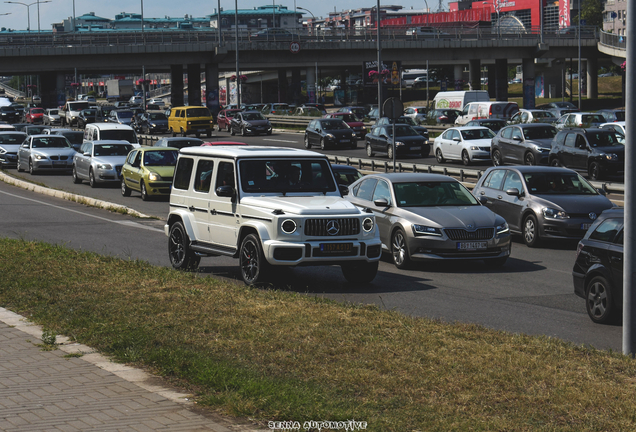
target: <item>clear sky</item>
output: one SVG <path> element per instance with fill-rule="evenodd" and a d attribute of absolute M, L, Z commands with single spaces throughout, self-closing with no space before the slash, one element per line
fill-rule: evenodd
<path fill-rule="evenodd" d="M 144 10 L 144 17 L 161 18 L 166 16 L 175 17 L 181 17 L 187 14 L 196 17 L 201 17 L 212 14 L 218 6 L 218 0 L 205 1 L 197 0 L 145 0 L 143 4 Z M 329 12 L 375 6 L 377 1 L 369 0 L 346 0 L 316 3 L 309 0 L 273 0 L 270 4 L 265 0 L 243 0 L 238 2 L 238 9 L 249 9 L 259 6 L 273 4 L 282 5 L 293 11 L 294 6 L 298 6 L 308 9 L 317 17 L 327 16 Z M 113 19 L 116 14 L 122 12 L 134 12 L 139 13 L 141 9 L 141 1 L 115 0 L 74 0 L 76 16 L 80 16 L 89 12 L 94 12 L 97 16 Z M 40 0 L 40 29 L 50 31 L 52 23 L 58 23 L 69 17 L 73 17 L 73 0 L 50 0 L 50 3 L 44 3 Z M 0 27 L 18 30 L 27 30 L 27 7 L 21 4 L 6 4 L 6 0 L 1 0 L 0 14 L 9 13 L 11 15 L 0 15 Z M 387 2 L 380 4 L 401 5 L 409 9 L 425 9 L 425 0 L 399 0 Z M 22 0 L 21 3 L 33 5 L 28 8 L 30 12 L 31 30 L 37 30 L 38 26 L 37 4 L 35 0 Z M 225 10 L 234 10 L 235 5 L 233 1 L 221 0 L 221 7 Z M 439 3 L 435 0 L 429 0 L 429 7 L 434 11 Z M 311 17 L 309 13 L 304 13 L 306 17 Z"/>

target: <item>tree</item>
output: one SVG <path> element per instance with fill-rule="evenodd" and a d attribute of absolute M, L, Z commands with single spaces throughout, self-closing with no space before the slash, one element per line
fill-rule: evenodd
<path fill-rule="evenodd" d="M 581 11 L 580 15 L 583 20 L 585 20 L 585 26 L 591 26 L 602 27 L 603 23 L 603 4 L 601 0 L 584 0 L 581 5 Z M 579 14 L 573 18 L 573 25 L 578 25 L 579 19 Z"/>

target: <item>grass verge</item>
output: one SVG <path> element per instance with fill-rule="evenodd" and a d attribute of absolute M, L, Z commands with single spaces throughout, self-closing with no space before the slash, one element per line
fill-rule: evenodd
<path fill-rule="evenodd" d="M 339 303 L 289 292 L 252 289 L 193 274 L 186 274 L 136 261 L 127 261 L 35 242 L 0 239 L 0 304 L 47 328 L 50 334 L 63 334 L 122 361 L 147 368 L 196 393 L 199 404 L 221 409 L 230 414 L 268 420 L 302 421 L 354 419 L 367 422 L 369 431 L 624 431 L 636 429 L 635 362 L 619 354 L 580 347 L 549 338 L 515 335 L 466 324 L 449 324 L 361 305 Z"/>

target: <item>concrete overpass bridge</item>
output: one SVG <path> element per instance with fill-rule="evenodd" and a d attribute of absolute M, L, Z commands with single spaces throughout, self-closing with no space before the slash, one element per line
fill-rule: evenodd
<path fill-rule="evenodd" d="M 289 83 L 299 83 L 303 74 L 308 83 L 315 82 L 316 67 L 338 73 L 361 70 L 362 63 L 377 60 L 376 32 L 343 34 L 329 38 L 305 35 L 281 39 L 258 40 L 243 34 L 235 41 L 230 34 L 219 35 L 214 31 L 161 31 L 147 30 L 126 32 L 90 32 L 63 34 L 0 34 L 0 75 L 40 74 L 40 95 L 44 104 L 54 106 L 57 95 L 64 92 L 66 86 L 65 77 L 75 72 L 83 74 L 139 73 L 144 66 L 146 73 L 172 73 L 172 104 L 177 105 L 183 101 L 183 72 L 188 74 L 188 86 L 193 89 L 200 88 L 201 70 L 205 72 L 208 93 L 217 87 L 219 72 L 236 70 L 235 54 L 238 47 L 240 70 L 262 70 L 277 78 L 278 100 L 289 101 L 295 88 Z M 532 31 L 509 34 L 496 34 L 490 29 L 458 29 L 447 29 L 433 38 L 419 39 L 389 31 L 382 31 L 382 60 L 387 61 L 401 61 L 403 69 L 420 67 L 428 61 L 431 66 L 454 65 L 455 79 L 467 64 L 470 72 L 469 80 L 473 88 L 480 88 L 480 72 L 483 65 L 487 66 L 492 95 L 498 100 L 507 100 L 508 64 L 523 64 L 524 82 L 531 82 L 540 72 L 547 85 L 554 83 L 561 93 L 562 67 L 554 65 L 554 59 L 578 58 L 578 40 L 576 35 L 547 32 L 542 35 Z M 586 60 L 588 75 L 588 97 L 596 97 L 597 61 L 610 58 L 599 51 L 597 34 L 584 31 L 581 35 L 581 57 Z M 200 104 L 199 92 L 190 92 L 189 104 Z M 290 49 L 292 40 L 300 49 L 294 52 Z M 534 103 L 534 96 L 528 95 L 528 103 Z"/>

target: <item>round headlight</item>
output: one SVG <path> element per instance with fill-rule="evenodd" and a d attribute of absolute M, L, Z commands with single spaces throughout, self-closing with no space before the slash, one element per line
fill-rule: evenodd
<path fill-rule="evenodd" d="M 283 221 L 281 225 L 281 230 L 287 234 L 291 234 L 295 232 L 297 228 L 296 222 L 292 220 L 288 219 L 284 221 Z"/>
<path fill-rule="evenodd" d="M 362 225 L 363 229 L 365 232 L 369 232 L 373 230 L 374 226 L 374 222 L 372 218 L 365 218 L 363 221 Z"/>

